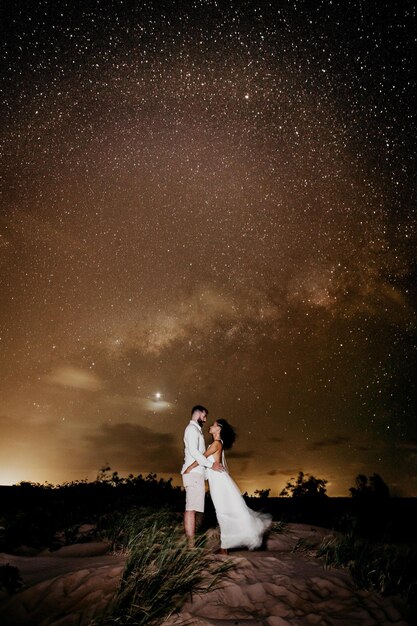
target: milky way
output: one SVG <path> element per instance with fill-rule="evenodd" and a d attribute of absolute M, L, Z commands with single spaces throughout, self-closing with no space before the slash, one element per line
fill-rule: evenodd
<path fill-rule="evenodd" d="M 210 419 L 227 418 L 236 426 L 239 438 L 228 463 L 242 490 L 270 487 L 274 495 L 300 470 L 327 479 L 330 495 L 346 495 L 357 474 L 379 473 L 396 494 L 417 495 L 417 430 L 415 401 L 416 323 L 415 255 L 416 17 L 413 2 L 216 2 L 79 2 L 45 0 L 34 3 L 19 1 L 0 8 L 3 27 L 0 252 L 1 441 L 0 484 L 25 480 L 58 482 L 93 477 L 106 462 L 121 474 L 154 472 L 177 479 L 181 464 L 183 431 L 194 403 L 208 405 Z"/>

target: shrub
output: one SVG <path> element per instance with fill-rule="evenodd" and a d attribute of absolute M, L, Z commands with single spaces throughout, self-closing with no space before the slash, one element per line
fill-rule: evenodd
<path fill-rule="evenodd" d="M 329 567 L 333 566 L 338 567 L 347 567 L 357 551 L 355 547 L 355 537 L 351 532 L 339 538 L 331 537 L 325 537 L 319 547 L 316 556 L 324 560 L 325 567 Z"/>
<path fill-rule="evenodd" d="M 410 604 L 417 604 L 417 546 L 404 546 L 391 544 L 371 543 L 357 538 L 351 533 L 339 539 L 324 539 L 316 555 L 324 560 L 325 566 L 348 567 L 356 587 L 364 589 L 372 589 L 383 595 L 389 595 L 402 594 Z"/>
<path fill-rule="evenodd" d="M 18 568 L 9 564 L 5 564 L 0 566 L 0 589 L 4 589 L 10 594 L 15 593 L 22 585 L 22 580 Z"/>
<path fill-rule="evenodd" d="M 327 487 L 326 487 L 328 480 L 317 478 L 309 474 L 305 474 L 301 470 L 298 475 L 297 479 L 292 478 L 287 483 L 284 489 L 280 493 L 280 497 L 322 497 L 320 498 L 327 497 Z"/>

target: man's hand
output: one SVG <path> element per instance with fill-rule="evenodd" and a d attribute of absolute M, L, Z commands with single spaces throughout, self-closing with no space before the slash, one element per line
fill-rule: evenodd
<path fill-rule="evenodd" d="M 212 470 L 217 471 L 225 471 L 223 465 L 219 462 L 214 462 L 212 466 L 211 467 Z"/>

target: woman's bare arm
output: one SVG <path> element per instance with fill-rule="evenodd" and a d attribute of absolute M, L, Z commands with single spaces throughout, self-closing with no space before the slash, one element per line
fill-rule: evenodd
<path fill-rule="evenodd" d="M 205 457 L 207 458 L 218 451 L 222 447 L 220 442 L 218 441 L 213 441 L 209 446 L 204 454 Z M 184 474 L 188 473 L 193 469 L 199 465 L 197 461 L 194 461 L 191 465 L 187 467 L 185 471 L 183 472 Z"/>

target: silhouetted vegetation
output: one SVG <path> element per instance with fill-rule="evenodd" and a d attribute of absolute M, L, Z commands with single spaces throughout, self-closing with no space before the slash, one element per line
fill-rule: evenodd
<path fill-rule="evenodd" d="M 381 541 L 392 541 L 399 530 L 394 509 L 389 494 L 389 488 L 381 477 L 381 476 L 375 473 L 368 478 L 364 475 L 360 474 L 356 477 L 355 486 L 349 489 L 352 497 L 352 512 L 354 524 L 352 527 L 357 535 Z M 406 526 L 403 521 L 403 530 L 406 531 Z"/>
<path fill-rule="evenodd" d="M 76 481 L 57 486 L 46 484 L 23 482 L 16 486 L 7 488 L 7 497 L 0 500 L 0 511 L 2 531 L 0 535 L 0 551 L 12 553 L 21 546 L 28 546 L 37 550 L 45 548 L 56 549 L 65 544 L 91 540 L 92 537 L 79 532 L 81 526 L 87 524 L 94 525 L 97 536 L 102 536 L 108 528 L 115 528 L 123 515 L 134 507 L 158 509 L 162 507 L 172 511 L 181 511 L 183 507 L 183 493 L 181 488 L 172 486 L 172 479 L 167 480 L 160 478 L 155 474 L 122 477 L 108 468 L 102 468 L 94 482 Z"/>
<path fill-rule="evenodd" d="M 280 497 L 325 497 L 327 489 L 326 485 L 328 481 L 324 479 L 317 478 L 308 474 L 304 474 L 301 470 L 298 475 L 297 479 L 292 478 L 286 485 L 284 489 L 280 493 Z"/>
<path fill-rule="evenodd" d="M 259 498 L 263 502 L 267 500 L 270 494 L 271 489 L 269 488 L 267 489 L 259 489 L 261 490 L 256 489 L 254 492 L 255 497 Z"/>
<path fill-rule="evenodd" d="M 49 483 L 37 484 L 26 481 L 12 487 L 2 487 L 0 502 L 0 551 L 12 553 L 28 545 L 34 552 L 46 548 L 55 550 L 63 545 L 106 537 L 114 546 L 119 540 L 125 514 L 133 509 L 168 510 L 181 516 L 184 508 L 184 493 L 182 488 L 173 486 L 172 479 L 167 480 L 160 478 L 155 474 L 122 477 L 109 467 L 102 467 L 93 482 L 76 481 L 54 486 Z M 249 506 L 255 510 L 263 510 L 272 514 L 275 520 L 314 524 L 347 532 L 353 528 L 358 535 L 383 541 L 396 541 L 399 536 L 415 542 L 417 530 L 417 499 L 388 498 L 389 490 L 380 476 L 374 474 L 368 478 L 360 474 L 350 492 L 353 497 L 339 498 L 328 498 L 326 491 L 327 480 L 300 472 L 297 478 L 290 479 L 279 498 L 270 497 L 270 489 L 255 490 L 255 496 L 244 496 Z M 203 531 L 216 525 L 216 519 L 210 496 L 207 495 Z M 88 525 L 88 533 L 82 528 Z"/>
<path fill-rule="evenodd" d="M 368 479 L 364 474 L 359 474 L 356 478 L 356 486 L 349 489 L 351 493 L 352 497 L 361 498 L 389 498 L 389 488 L 380 476 L 375 473 Z"/>
<path fill-rule="evenodd" d="M 7 563 L 7 564 L 0 566 L 0 590 L 4 590 L 11 594 L 16 592 L 22 585 L 22 581 L 19 570 L 18 568 Z"/>

